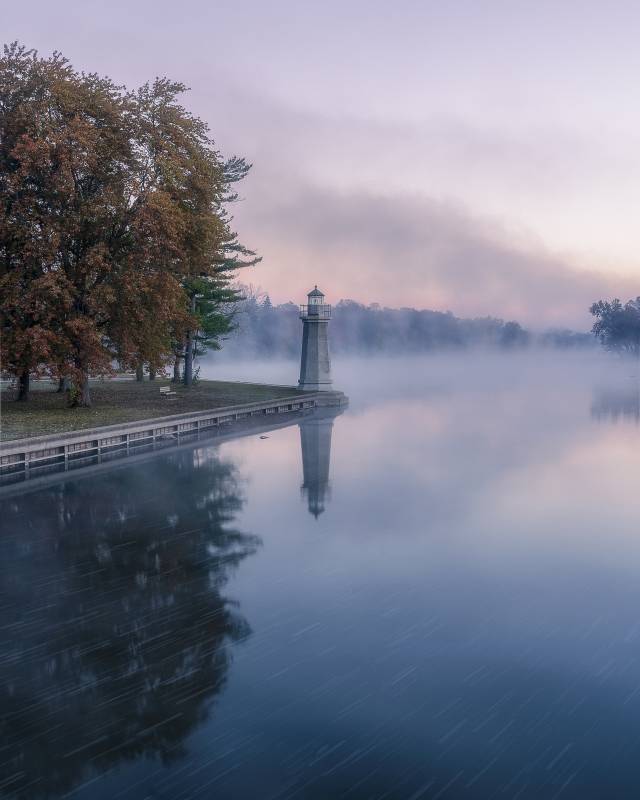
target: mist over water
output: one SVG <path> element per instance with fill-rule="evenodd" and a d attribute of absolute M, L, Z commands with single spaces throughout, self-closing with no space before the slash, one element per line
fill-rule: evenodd
<path fill-rule="evenodd" d="M 497 402 L 502 392 L 529 384 L 536 393 L 552 394 L 557 391 L 597 391 L 606 387 L 617 393 L 626 391 L 632 386 L 634 377 L 640 378 L 640 366 L 633 361 L 609 355 L 597 350 L 555 351 L 541 347 L 511 352 L 486 349 L 444 352 L 414 356 L 392 355 L 383 357 L 331 356 L 334 388 L 345 392 L 349 398 L 351 411 L 362 402 L 371 403 L 394 397 L 422 396 L 435 392 L 462 392 L 487 394 L 489 404 L 495 391 Z M 200 361 L 200 377 L 219 380 L 250 381 L 296 386 L 300 367 L 298 359 L 230 359 L 210 353 Z"/>
<path fill-rule="evenodd" d="M 1 707 L 11 712 L 2 730 L 3 797 L 98 798 L 411 798 L 636 798 L 640 699 L 640 494 L 639 365 L 594 353 L 528 353 L 487 353 L 334 361 L 334 384 L 350 396 L 350 407 L 338 416 L 306 417 L 283 429 L 213 445 L 201 442 L 86 478 L 68 475 L 36 490 L 25 486 L 0 499 L 3 658 L 0 662 Z M 214 357 L 202 364 L 201 376 L 296 385 L 297 362 L 227 363 Z M 56 781 L 46 780 L 40 765 L 53 765 Z"/>

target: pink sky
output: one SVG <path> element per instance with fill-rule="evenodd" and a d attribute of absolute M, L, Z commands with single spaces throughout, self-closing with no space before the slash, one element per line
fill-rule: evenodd
<path fill-rule="evenodd" d="M 131 87 L 163 73 L 193 88 L 185 103 L 208 122 L 222 152 L 246 156 L 255 165 L 234 214 L 244 243 L 259 250 L 264 262 L 242 279 L 264 288 L 275 301 L 299 300 L 314 283 L 320 284 L 331 301 L 346 297 L 366 302 L 444 309 L 460 314 L 516 317 L 530 324 L 589 325 L 587 306 L 601 296 L 640 294 L 637 250 L 640 174 L 640 112 L 635 98 L 640 67 L 640 5 L 634 2 L 488 0 L 439 2 L 304 2 L 120 0 L 36 0 L 3 8 L 3 37 L 48 52 L 61 49 L 78 68 L 104 73 Z"/>

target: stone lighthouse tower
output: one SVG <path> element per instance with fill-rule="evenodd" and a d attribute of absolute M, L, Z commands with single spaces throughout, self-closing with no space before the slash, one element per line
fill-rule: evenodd
<path fill-rule="evenodd" d="M 300 317 L 303 323 L 303 337 L 299 385 L 301 389 L 314 391 L 331 389 L 330 363 L 328 345 L 328 324 L 331 317 L 331 306 L 324 303 L 324 296 L 317 286 L 308 295 L 308 304 L 300 306 Z"/>

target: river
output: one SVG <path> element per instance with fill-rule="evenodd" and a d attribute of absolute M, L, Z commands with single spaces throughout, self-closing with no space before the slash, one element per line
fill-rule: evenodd
<path fill-rule="evenodd" d="M 217 444 L 202 441 L 84 477 L 80 471 L 0 497 L 0 797 L 108 800 L 214 798 L 396 800 L 479 798 L 636 798 L 640 777 L 637 754 L 640 743 L 640 400 L 639 367 L 596 354 L 529 354 L 336 361 L 336 385 L 351 397 L 345 413 L 307 417 L 288 427 Z M 212 362 L 202 371 L 214 377 L 292 382 L 293 364 L 234 365 Z"/>

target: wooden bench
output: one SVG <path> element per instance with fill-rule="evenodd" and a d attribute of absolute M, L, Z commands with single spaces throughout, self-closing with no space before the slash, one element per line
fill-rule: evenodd
<path fill-rule="evenodd" d="M 163 386 L 159 388 L 160 393 L 162 398 L 171 399 L 177 397 L 177 392 L 173 391 L 170 386 Z"/>

